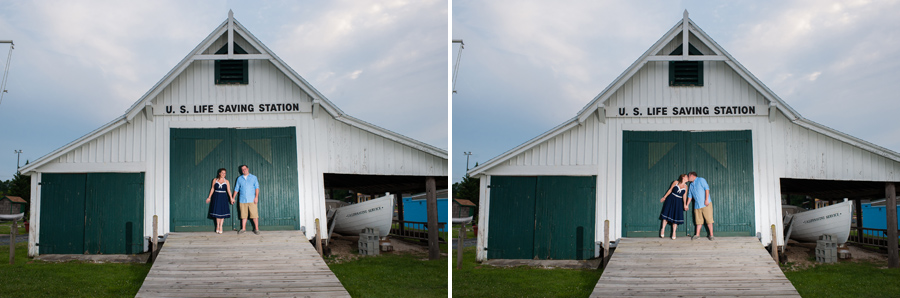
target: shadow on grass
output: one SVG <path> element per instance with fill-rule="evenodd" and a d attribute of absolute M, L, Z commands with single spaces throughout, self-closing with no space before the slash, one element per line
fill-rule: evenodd
<path fill-rule="evenodd" d="M 504 268 L 478 264 L 475 260 L 475 247 L 464 248 L 463 264 L 460 269 L 456 269 L 454 260 L 453 269 L 453 297 L 589 297 L 602 273 L 602 270 L 582 269 L 546 269 L 523 266 L 510 268 Z"/>
<path fill-rule="evenodd" d="M 862 262 L 844 262 L 833 264 L 821 264 L 803 270 L 783 272 L 803 297 L 900 297 L 900 268 L 886 269 L 883 264 L 877 264 Z"/>
<path fill-rule="evenodd" d="M 74 261 L 61 263 L 55 263 L 32 260 L 27 257 L 27 243 L 18 243 L 16 247 L 14 265 L 8 265 L 9 253 L 9 246 L 0 246 L 0 296 L 5 297 L 133 297 L 137 292 L 150 269 L 151 265 L 143 263 L 121 264 L 99 264 Z"/>
<path fill-rule="evenodd" d="M 448 290 L 447 258 L 443 257 L 436 260 L 427 260 L 427 255 L 415 254 L 386 254 L 372 257 L 363 257 L 356 260 L 344 262 L 337 264 L 329 264 L 329 267 L 334 273 L 352 297 L 448 297 Z"/>

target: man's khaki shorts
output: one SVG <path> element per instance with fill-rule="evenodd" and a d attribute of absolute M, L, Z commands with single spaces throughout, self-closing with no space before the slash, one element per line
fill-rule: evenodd
<path fill-rule="evenodd" d="M 240 203 L 240 215 L 241 219 L 247 219 L 249 214 L 249 218 L 254 219 L 259 217 L 258 215 L 258 211 L 257 204 L 253 203 Z"/>
<path fill-rule="evenodd" d="M 699 209 L 693 209 L 694 216 L 694 220 L 696 225 L 700 225 L 705 223 L 710 224 L 714 223 L 713 218 L 713 214 L 712 205 L 707 206 Z"/>

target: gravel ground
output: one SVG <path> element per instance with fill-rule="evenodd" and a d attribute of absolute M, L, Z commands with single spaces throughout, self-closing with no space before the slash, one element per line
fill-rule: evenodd
<path fill-rule="evenodd" d="M 9 235 L 7 234 L 2 234 L 4 235 L 0 235 L 0 245 L 9 245 Z M 28 235 L 26 234 L 24 235 L 18 235 L 16 239 L 16 243 L 20 243 L 27 242 L 28 240 Z"/>

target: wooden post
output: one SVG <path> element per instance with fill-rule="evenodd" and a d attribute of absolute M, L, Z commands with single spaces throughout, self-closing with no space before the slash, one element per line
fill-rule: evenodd
<path fill-rule="evenodd" d="M 399 227 L 400 235 L 404 235 L 405 229 L 405 224 L 403 223 L 404 219 L 404 208 L 403 203 L 402 192 L 396 192 L 397 196 L 398 215 Z"/>
<path fill-rule="evenodd" d="M 320 256 L 321 257 L 323 256 L 322 249 L 322 240 L 320 231 L 320 227 L 319 218 L 315 218 L 315 233 L 316 249 Z"/>
<path fill-rule="evenodd" d="M 603 258 L 601 262 L 603 268 L 605 268 L 608 262 L 609 258 L 609 220 L 605 220 L 604 223 L 604 231 L 603 250 L 603 254 L 602 256 Z"/>
<path fill-rule="evenodd" d="M 429 259 L 434 260 L 439 258 L 440 254 L 438 242 L 438 218 L 436 192 L 436 183 L 434 177 L 426 177 L 426 196 L 427 218 L 428 231 L 429 253 Z"/>
<path fill-rule="evenodd" d="M 886 229 L 888 257 L 888 268 L 896 268 L 900 267 L 900 259 L 898 259 L 898 228 L 897 209 L 895 184 L 892 182 L 888 182 L 885 189 L 886 193 Z"/>
<path fill-rule="evenodd" d="M 771 237 L 772 235 L 771 244 L 771 254 L 776 263 L 780 263 L 778 255 L 777 242 L 777 240 L 776 225 L 772 224 L 771 227 Z"/>
<path fill-rule="evenodd" d="M 863 216 L 861 207 L 861 203 L 862 199 L 858 199 L 853 203 L 855 204 L 856 220 L 857 241 L 862 242 L 863 236 L 863 220 L 862 222 Z"/>
<path fill-rule="evenodd" d="M 457 268 L 458 270 L 461 266 L 463 254 L 463 248 L 464 242 L 466 235 L 465 223 L 464 222 L 460 228 L 460 229 L 458 237 L 457 256 Z"/>
<path fill-rule="evenodd" d="M 9 257 L 9 263 L 10 265 L 14 264 L 15 244 L 16 244 L 17 224 L 17 220 L 14 220 L 11 227 L 10 234 L 10 239 L 9 246 L 10 250 Z"/>
<path fill-rule="evenodd" d="M 158 250 L 158 215 L 153 215 L 153 228 L 151 242 L 152 243 L 151 247 L 150 258 L 151 262 L 154 262 L 156 258 Z"/>

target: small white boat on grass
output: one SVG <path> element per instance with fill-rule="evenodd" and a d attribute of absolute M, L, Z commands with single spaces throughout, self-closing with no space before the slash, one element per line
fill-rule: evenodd
<path fill-rule="evenodd" d="M 16 221 L 21 220 L 24 216 L 24 211 L 23 213 L 13 214 L 0 214 L 0 220 L 5 221 Z"/>
<path fill-rule="evenodd" d="M 395 195 L 387 195 L 382 197 L 359 203 L 345 206 L 334 209 L 334 224 L 333 231 L 342 235 L 358 235 L 364 228 L 377 228 L 381 237 L 385 237 L 389 234 L 392 222 L 394 199 Z"/>
<path fill-rule="evenodd" d="M 834 236 L 838 244 L 845 243 L 849 236 L 851 226 L 852 214 L 852 201 L 847 201 L 821 208 L 804 211 L 792 214 L 784 213 L 784 221 L 786 233 L 785 240 L 792 239 L 802 242 L 816 242 L 819 236 L 826 234 L 830 234 Z"/>

